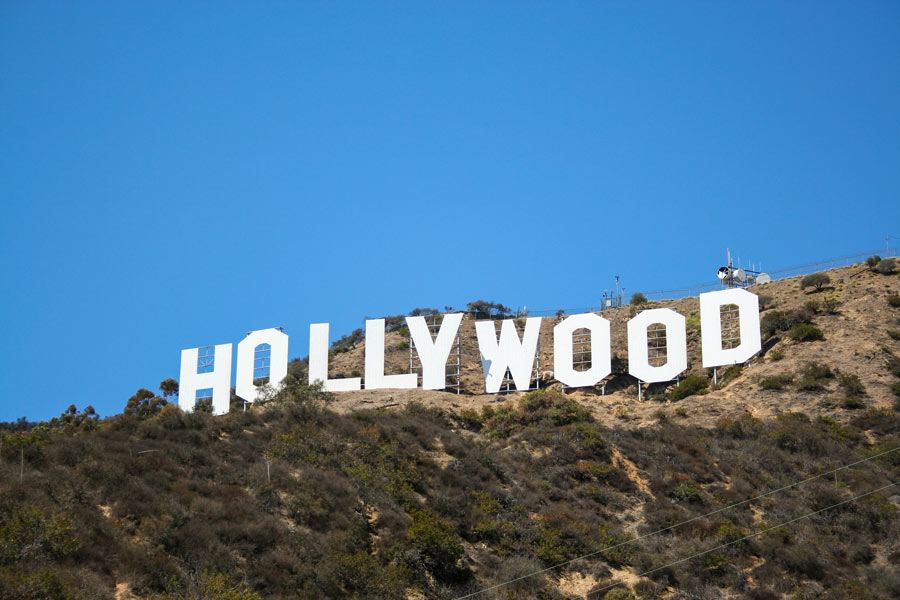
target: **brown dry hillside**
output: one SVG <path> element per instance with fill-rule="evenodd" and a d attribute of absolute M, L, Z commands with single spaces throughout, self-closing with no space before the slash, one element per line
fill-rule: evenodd
<path fill-rule="evenodd" d="M 637 381 L 626 374 L 614 377 L 603 396 L 599 386 L 567 392 L 589 407 L 600 422 L 643 426 L 656 419 L 658 410 L 683 409 L 697 425 L 711 425 L 721 414 L 750 412 L 760 418 L 794 410 L 840 417 L 851 409 L 840 408 L 839 376 L 826 378 L 822 386 L 835 400 L 831 403 L 822 401 L 822 390 L 798 390 L 796 385 L 787 385 L 781 390 L 761 389 L 760 382 L 767 377 L 791 375 L 800 380 L 803 367 L 812 361 L 826 365 L 836 374 L 857 375 L 865 390 L 864 405 L 883 408 L 892 402 L 891 378 L 884 366 L 889 358 L 886 349 L 900 355 L 900 341 L 890 337 L 887 330 L 900 329 L 900 311 L 888 305 L 887 296 L 900 293 L 900 277 L 877 274 L 861 264 L 825 272 L 833 284 L 819 291 L 800 289 L 801 276 L 749 288 L 763 299 L 761 317 L 773 311 L 800 311 L 806 303 L 834 299 L 837 303 L 833 313 L 820 307 L 811 318 L 824 334 L 824 341 L 794 342 L 781 333 L 764 342 L 764 349 L 734 377 L 706 395 L 688 397 L 676 403 L 666 399 L 659 384 L 645 390 L 644 402 L 637 401 Z M 463 370 L 463 394 L 417 390 L 372 390 L 337 394 L 333 409 L 344 411 L 404 402 L 414 399 L 429 406 L 456 411 L 520 398 L 520 392 L 492 395 L 483 393 L 483 378 L 473 320 L 467 315 L 461 327 Z M 700 363 L 699 298 L 694 298 L 648 303 L 644 307 L 670 307 L 688 318 L 688 374 L 706 374 Z M 396 331 L 386 334 L 385 373 L 410 373 L 409 336 Z M 627 360 L 626 322 L 635 314 L 631 306 L 604 311 L 603 316 L 612 322 L 612 356 Z M 330 377 L 358 375 L 364 371 L 364 342 L 332 358 L 329 370 Z M 542 373 L 552 372 L 552 328 L 562 317 L 545 317 L 542 322 L 539 353 Z M 548 379 L 540 385 L 560 388 L 559 384 Z"/>
<path fill-rule="evenodd" d="M 598 389 L 555 391 L 549 377 L 540 392 L 481 395 L 481 370 L 472 321 L 464 321 L 464 393 L 384 390 L 329 394 L 302 382 L 302 361 L 293 362 L 286 383 L 268 400 L 215 417 L 199 409 L 187 414 L 145 388 L 137 391 L 122 414 L 100 420 L 92 409 L 79 413 L 74 405 L 50 422 L 0 424 L 0 598 L 18 600 L 260 600 L 264 599 L 545 600 L 881 600 L 900 597 L 900 343 L 900 278 L 855 266 L 828 272 L 834 287 L 807 294 L 797 278 L 778 281 L 756 290 L 763 303 L 764 352 L 745 366 L 722 369 L 717 387 L 700 366 L 695 297 L 665 303 L 688 317 L 691 374 L 680 386 L 650 385 L 639 403 L 634 379 L 625 373 L 625 327 L 631 307 L 609 311 L 616 362 L 606 396 Z M 407 338 L 395 331 L 386 337 L 388 373 L 409 370 Z M 332 377 L 363 370 L 363 345 L 333 356 Z M 544 319 L 542 334 L 542 371 L 549 370 L 553 318 Z M 785 334 L 791 327 L 820 328 L 823 340 L 798 342 Z M 693 394 L 683 393 L 688 381 L 698 385 Z"/>

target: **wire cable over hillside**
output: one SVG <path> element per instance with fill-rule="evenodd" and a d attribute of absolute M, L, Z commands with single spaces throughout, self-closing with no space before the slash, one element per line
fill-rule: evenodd
<path fill-rule="evenodd" d="M 571 559 L 479 590 L 456 598 L 453 600 L 464 600 L 545 573 L 564 567 L 577 561 L 593 557 L 599 554 L 625 546 L 717 514 L 813 481 L 837 473 L 841 471 L 900 450 L 899 446 L 894 448 L 807 478 L 736 503 L 715 510 L 672 525 Z M 894 483 L 864 495 L 870 495 L 897 483 Z M 811 516 L 816 513 L 810 514 L 788 522 L 790 522 Z M 749 536 L 758 535 L 769 530 L 765 530 Z M 677 564 L 689 559 L 684 559 L 671 564 Z M 653 572 L 666 567 L 661 567 L 648 572 Z M 718 549 L 714 548 L 707 553 Z"/>
<path fill-rule="evenodd" d="M 885 486 L 856 496 L 852 498 L 769 527 L 740 538 L 674 561 L 662 566 L 639 573 L 636 577 L 644 577 L 673 566 L 747 540 L 796 522 L 816 515 L 882 491 L 896 485 L 900 484 L 900 482 L 893 482 Z M 585 598 L 589 598 L 594 595 L 608 590 L 623 583 L 619 581 L 587 593 Z"/>

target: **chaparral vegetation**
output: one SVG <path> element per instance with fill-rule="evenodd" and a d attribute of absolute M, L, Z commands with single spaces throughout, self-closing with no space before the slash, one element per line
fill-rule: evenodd
<path fill-rule="evenodd" d="M 900 485 L 900 405 L 900 344 L 885 331 L 896 327 L 898 279 L 861 265 L 831 274 L 835 311 L 812 305 L 797 278 L 766 284 L 762 352 L 746 365 L 709 372 L 698 363 L 699 334 L 691 325 L 694 298 L 672 303 L 688 317 L 690 369 L 680 381 L 646 387 L 640 403 L 621 340 L 613 330 L 614 371 L 605 389 L 543 389 L 497 397 L 415 390 L 393 397 L 389 389 L 332 395 L 305 384 L 304 360 L 293 361 L 286 384 L 246 410 L 236 398 L 230 414 L 186 413 L 176 407 L 177 383 L 166 379 L 157 393 L 144 388 L 122 401 L 123 414 L 100 418 L 92 408 L 72 405 L 51 421 L 3 423 L 0 440 L 0 597 L 13 599 L 352 598 L 454 599 L 490 588 L 474 598 L 497 599 L 883 599 L 900 597 Z M 335 369 L 350 373 L 365 341 L 351 334 L 335 343 Z M 390 331 L 388 366 L 409 359 L 409 348 L 397 348 L 404 332 Z M 509 309 L 494 302 L 474 303 L 480 319 L 505 316 Z M 464 348 L 465 376 L 475 378 L 471 348 Z M 615 329 L 629 318 L 627 307 L 609 315 Z M 793 334 L 811 326 L 822 336 Z M 88 394 L 71 393 L 62 407 Z"/>

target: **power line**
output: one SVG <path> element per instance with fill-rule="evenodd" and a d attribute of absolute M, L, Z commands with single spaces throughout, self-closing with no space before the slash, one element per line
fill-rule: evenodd
<path fill-rule="evenodd" d="M 899 482 L 894 482 L 885 486 L 857 496 L 853 498 L 781 523 L 748 535 L 738 539 L 672 562 L 662 566 L 638 574 L 637 577 L 644 577 L 656 572 L 701 556 L 763 534 L 768 532 L 826 511 L 860 499 L 867 496 L 877 493 L 898 484 Z M 588 593 L 585 598 L 617 586 L 623 582 L 619 581 Z"/>
<path fill-rule="evenodd" d="M 710 512 L 652 532 L 616 544 L 563 562 L 498 584 L 455 598 L 455 600 L 463 600 L 547 572 L 563 567 L 577 561 L 592 557 L 607 551 L 615 549 L 682 526 L 740 506 L 823 477 L 899 450 L 900 446 L 894 448 L 799 481 L 788 485 L 718 509 Z"/>

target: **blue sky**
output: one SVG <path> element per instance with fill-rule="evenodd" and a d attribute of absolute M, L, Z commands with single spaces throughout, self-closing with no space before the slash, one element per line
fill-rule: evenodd
<path fill-rule="evenodd" d="M 419 306 L 460 306 L 479 298 L 538 309 L 595 305 L 618 273 L 629 292 L 676 287 L 712 280 L 727 248 L 769 270 L 879 247 L 900 229 L 900 8 L 897 2 L 394 3 L 236 2 L 63 3 L 7 2 L 0 4 L 0 311 L 2 323 L 0 420 L 50 418 L 74 404 L 92 404 L 103 416 L 120 412 L 132 393 L 178 375 L 181 348 L 239 341 L 247 331 L 281 325 L 291 337 L 291 356 L 307 355 L 308 323 L 329 321 L 333 338 L 362 325 L 363 317 L 402 313 Z"/>

